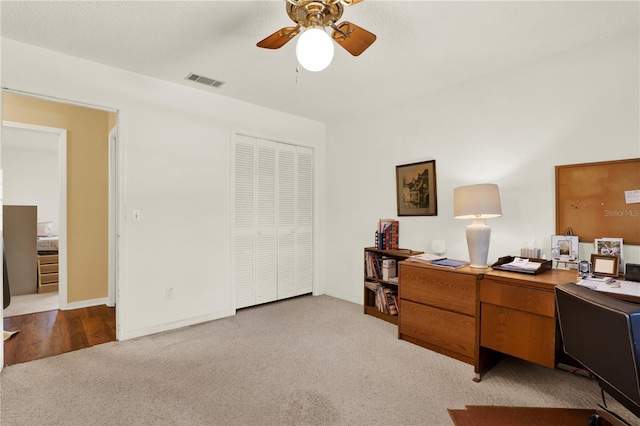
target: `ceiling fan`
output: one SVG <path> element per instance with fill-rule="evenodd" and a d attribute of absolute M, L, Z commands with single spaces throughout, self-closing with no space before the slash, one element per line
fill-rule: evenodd
<path fill-rule="evenodd" d="M 333 40 L 354 56 L 361 55 L 376 39 L 376 35 L 348 21 L 336 23 L 342 16 L 345 6 L 351 6 L 364 0 L 286 0 L 286 10 L 290 18 L 296 25 L 280 29 L 257 43 L 258 48 L 277 49 L 283 46 L 302 31 L 296 49 L 298 60 L 303 67 L 311 71 L 319 71 L 329 65 L 333 56 Z M 330 37 L 325 30 L 325 26 L 333 29 Z"/>

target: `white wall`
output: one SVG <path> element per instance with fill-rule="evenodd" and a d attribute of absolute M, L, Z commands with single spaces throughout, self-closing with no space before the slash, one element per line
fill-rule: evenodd
<path fill-rule="evenodd" d="M 58 234 L 58 220 L 59 212 L 58 208 L 60 181 L 58 153 L 59 137 L 52 133 L 2 126 L 2 167 L 4 171 L 4 203 L 8 205 L 36 205 L 38 209 L 38 221 L 52 221 L 54 234 Z"/>
<path fill-rule="evenodd" d="M 377 219 L 396 217 L 395 166 L 430 159 L 436 159 L 438 215 L 431 217 L 400 217 L 400 247 L 430 252 L 432 239 L 445 239 L 450 258 L 468 259 L 465 232 L 468 221 L 453 219 L 452 188 L 462 185 L 490 182 L 499 184 L 501 192 L 503 217 L 486 221 L 493 229 L 489 257 L 490 264 L 503 255 L 519 255 L 519 249 L 532 239 L 550 256 L 550 236 L 555 233 L 555 166 L 560 165 L 640 157 L 639 58 L 639 33 L 635 31 L 606 39 L 511 69 L 490 74 L 464 84 L 395 105 L 381 105 L 379 111 L 327 128 L 327 170 L 327 209 L 326 264 L 331 265 L 325 289 L 327 294 L 362 304 L 363 247 L 373 245 Z M 624 245 L 625 262 L 640 263 L 640 246 Z M 593 244 L 580 243 L 581 258 L 589 259 Z"/>
<path fill-rule="evenodd" d="M 234 100 L 204 91 L 173 84 L 9 40 L 2 39 L 2 86 L 12 89 L 119 110 L 118 123 L 121 196 L 122 200 L 119 275 L 119 298 L 117 307 L 118 337 L 124 339 L 230 315 L 236 312 L 231 302 L 230 267 L 230 143 L 232 128 L 286 142 L 300 143 L 315 149 L 316 206 L 324 205 L 324 124 Z M 129 212 L 140 208 L 142 219 L 141 223 L 131 223 Z M 319 254 L 322 237 L 319 232 L 315 244 L 316 264 L 322 265 Z M 165 300 L 166 287 L 174 287 L 174 300 Z M 322 281 L 320 266 L 313 272 L 316 285 Z M 322 213 L 316 211 L 316 230 L 322 227 Z"/>

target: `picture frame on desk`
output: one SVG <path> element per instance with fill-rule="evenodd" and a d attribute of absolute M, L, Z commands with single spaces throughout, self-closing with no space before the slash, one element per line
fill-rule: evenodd
<path fill-rule="evenodd" d="M 579 237 L 571 235 L 551 235 L 551 256 L 554 261 L 571 261 L 576 259 L 578 254 L 578 247 Z"/>
<path fill-rule="evenodd" d="M 436 169 L 435 160 L 430 160 L 421 162 L 396 166 L 397 204 L 397 210 L 398 216 L 437 216 L 437 202 Z"/>
<path fill-rule="evenodd" d="M 588 261 L 580 261 L 578 267 L 578 271 L 581 276 L 585 277 L 591 275 L 591 263 Z"/>
<path fill-rule="evenodd" d="M 613 256 L 617 255 L 619 258 L 619 272 L 624 272 L 623 263 L 624 265 L 623 246 L 623 238 L 601 238 L 594 240 L 594 246 L 596 254 Z"/>
<path fill-rule="evenodd" d="M 619 273 L 619 257 L 615 256 L 595 254 L 591 254 L 592 274 L 597 277 L 618 277 Z"/>

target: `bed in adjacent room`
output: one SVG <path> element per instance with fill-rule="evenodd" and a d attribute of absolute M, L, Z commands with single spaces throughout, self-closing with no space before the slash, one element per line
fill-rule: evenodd
<path fill-rule="evenodd" d="M 38 236 L 37 243 L 37 250 L 39 254 L 45 254 L 40 252 L 47 252 L 46 254 L 54 254 L 49 252 L 55 252 L 56 255 L 58 251 L 59 241 L 59 236 Z"/>

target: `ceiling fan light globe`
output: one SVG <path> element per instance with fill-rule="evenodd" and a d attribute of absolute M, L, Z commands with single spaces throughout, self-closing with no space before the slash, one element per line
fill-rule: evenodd
<path fill-rule="evenodd" d="M 330 36 L 322 28 L 313 27 L 305 30 L 300 36 L 296 45 L 296 54 L 298 62 L 307 70 L 315 72 L 323 70 L 331 63 L 334 53 L 334 46 Z"/>

